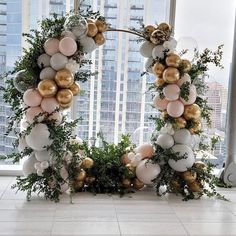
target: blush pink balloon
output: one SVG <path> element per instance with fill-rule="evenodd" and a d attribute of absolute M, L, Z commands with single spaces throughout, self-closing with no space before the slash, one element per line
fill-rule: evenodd
<path fill-rule="evenodd" d="M 154 153 L 154 149 L 152 145 L 147 143 L 143 144 L 137 147 L 137 148 L 136 152 L 141 154 L 142 158 L 148 158 L 152 157 L 152 156 Z"/>
<path fill-rule="evenodd" d="M 153 102 L 155 108 L 156 108 L 162 111 L 166 109 L 167 107 L 168 101 L 164 98 L 165 99 L 161 99 L 159 95 L 156 95 Z"/>
<path fill-rule="evenodd" d="M 196 100 L 197 95 L 196 91 L 196 87 L 194 85 L 190 85 L 189 93 L 188 98 L 186 101 L 185 99 L 181 97 L 180 99 L 183 104 L 185 105 L 189 105 L 193 104 Z"/>
<path fill-rule="evenodd" d="M 189 74 L 186 73 L 182 76 L 181 77 L 178 81 L 177 84 L 180 88 L 182 86 L 183 84 L 183 83 L 187 82 L 191 83 L 191 76 L 190 78 Z"/>
<path fill-rule="evenodd" d="M 62 120 L 62 116 L 60 112 L 56 112 L 54 113 L 47 118 L 50 120 L 54 120 L 56 125 L 59 125 L 60 124 Z"/>
<path fill-rule="evenodd" d="M 57 109 L 58 107 L 59 109 L 59 105 L 56 99 L 52 97 L 53 98 L 43 98 L 41 104 L 41 109 L 42 107 L 43 111 L 50 113 L 51 113 Z"/>
<path fill-rule="evenodd" d="M 169 116 L 170 114 L 170 116 L 175 118 L 179 117 L 183 114 L 184 110 L 184 106 L 182 102 L 178 100 L 176 101 L 172 101 L 168 103 L 167 108 L 167 112 Z"/>
<path fill-rule="evenodd" d="M 57 53 L 58 51 L 59 53 L 59 40 L 55 38 L 49 38 L 44 44 L 44 49 L 47 54 L 51 56 Z"/>
<path fill-rule="evenodd" d="M 61 39 L 59 44 L 59 48 L 60 52 L 66 56 L 72 56 L 77 50 L 77 45 L 74 39 L 70 37 L 66 37 L 62 39 Z"/>
<path fill-rule="evenodd" d="M 42 97 L 38 91 L 38 90 L 33 89 L 29 89 L 27 90 L 26 90 L 23 96 L 23 100 L 26 105 L 28 106 L 35 107 L 40 105 L 42 100 Z"/>
<path fill-rule="evenodd" d="M 32 123 L 33 122 L 35 117 L 39 115 L 41 113 L 43 113 L 43 109 L 42 111 L 41 107 L 31 107 L 27 109 L 26 114 L 26 118 L 29 123 Z M 38 122 L 42 122 L 44 118 L 44 115 L 40 115 L 37 119 Z"/>
<path fill-rule="evenodd" d="M 170 84 L 166 86 L 163 90 L 164 95 L 166 99 L 166 100 L 170 101 L 174 101 L 178 99 L 179 98 L 180 90 L 179 86 L 175 84 Z"/>

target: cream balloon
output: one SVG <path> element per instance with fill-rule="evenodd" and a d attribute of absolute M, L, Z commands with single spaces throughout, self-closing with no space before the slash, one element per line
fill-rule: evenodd
<path fill-rule="evenodd" d="M 36 173 L 36 170 L 34 166 L 37 161 L 34 155 L 32 154 L 33 155 L 29 156 L 24 160 L 22 168 L 23 174 L 26 178 L 27 177 L 31 174 Z"/>
<path fill-rule="evenodd" d="M 180 90 L 179 86 L 178 86 L 175 84 L 171 84 L 167 85 L 166 87 L 164 87 L 163 91 L 164 97 L 165 95 L 166 100 L 170 101 L 174 101 L 178 99 L 180 94 Z"/>
<path fill-rule="evenodd" d="M 38 91 L 38 90 L 33 89 L 29 89 L 27 90 L 26 90 L 23 96 L 23 100 L 26 105 L 28 106 L 35 107 L 40 105 L 42 100 L 42 97 Z"/>
<path fill-rule="evenodd" d="M 76 42 L 73 38 L 69 37 L 64 37 L 66 38 L 61 39 L 59 45 L 59 49 L 62 54 L 66 56 L 72 56 L 77 50 L 77 46 Z"/>
<path fill-rule="evenodd" d="M 37 160 L 37 161 L 41 162 L 45 161 L 49 161 L 51 157 L 50 152 L 48 150 L 44 150 L 42 151 L 35 151 L 35 156 Z"/>
<path fill-rule="evenodd" d="M 84 37 L 79 40 L 79 44 L 81 45 L 82 49 L 83 52 L 86 53 L 90 53 L 95 50 L 97 46 L 96 45 L 95 40 L 94 42 L 93 38 L 85 36 L 86 37 Z"/>
<path fill-rule="evenodd" d="M 56 71 L 50 67 L 46 67 L 42 69 L 39 76 L 41 80 L 51 79 L 55 79 L 54 78 L 56 74 Z"/>
<path fill-rule="evenodd" d="M 142 158 L 148 158 L 152 157 L 154 153 L 154 149 L 152 145 L 148 143 L 145 143 L 137 147 L 136 152 L 141 154 Z"/>
<path fill-rule="evenodd" d="M 172 101 L 168 103 L 167 107 L 167 111 L 168 115 L 170 115 L 172 117 L 177 118 L 181 116 L 183 114 L 184 110 L 184 106 L 182 102 L 178 100 L 176 101 Z"/>
<path fill-rule="evenodd" d="M 160 134 L 157 139 L 155 143 L 159 145 L 160 147 L 164 149 L 168 149 L 172 147 L 174 144 L 174 140 L 172 136 L 166 133 L 162 134 Z"/>
<path fill-rule="evenodd" d="M 153 49 L 156 45 L 148 41 L 146 41 L 141 45 L 140 50 L 140 54 L 144 57 L 148 58 L 152 57 L 152 53 Z"/>
<path fill-rule="evenodd" d="M 178 155 L 179 157 L 183 156 L 183 159 L 177 160 L 177 161 L 173 159 L 169 159 L 168 163 L 172 169 L 176 170 L 174 171 L 182 172 L 186 171 L 193 166 L 193 165 L 195 161 L 194 154 L 191 148 L 186 145 L 178 144 L 177 144 L 172 147 L 173 153 L 179 154 Z"/>
<path fill-rule="evenodd" d="M 41 103 L 41 107 L 43 110 L 44 111 L 50 113 L 54 112 L 57 109 L 59 109 L 59 105 L 56 99 L 57 98 L 52 97 L 50 98 L 43 98 Z"/>
<path fill-rule="evenodd" d="M 190 85 L 189 91 L 189 95 L 187 95 L 187 99 L 185 100 L 186 99 L 181 97 L 180 99 L 181 101 L 184 105 L 189 105 L 193 104 L 196 100 L 197 95 L 196 91 L 196 87 L 194 85 Z"/>
<path fill-rule="evenodd" d="M 164 49 L 163 45 L 158 45 L 154 47 L 152 51 L 152 57 L 155 59 L 160 58 L 158 59 L 163 59 L 164 58 L 164 54 L 165 48 Z"/>
<path fill-rule="evenodd" d="M 57 71 L 61 70 L 65 68 L 67 63 L 68 63 L 68 58 L 64 55 L 60 53 L 57 53 L 53 55 L 50 60 L 50 64 L 53 69 Z"/>
<path fill-rule="evenodd" d="M 136 169 L 136 174 L 137 178 L 145 184 L 150 185 L 154 184 L 153 183 L 152 180 L 154 180 L 159 174 L 161 170 L 159 165 L 158 164 L 154 164 L 147 160 L 144 160 L 140 162 Z"/>
<path fill-rule="evenodd" d="M 57 53 L 58 51 L 59 53 L 59 40 L 55 38 L 49 38 L 44 44 L 44 49 L 47 54 L 51 56 Z"/>
<path fill-rule="evenodd" d="M 48 54 L 44 53 L 43 55 L 42 53 L 39 57 L 38 56 L 37 63 L 40 68 L 44 68 L 50 66 L 50 58 L 51 58 Z"/>
<path fill-rule="evenodd" d="M 49 138 L 50 134 L 47 125 L 40 123 L 34 126 L 31 131 L 26 137 L 26 142 L 28 145 L 28 146 L 37 151 L 42 151 L 46 149 L 46 147 L 51 145 L 53 141 Z"/>
<path fill-rule="evenodd" d="M 181 129 L 176 131 L 175 132 L 173 136 L 175 143 L 180 144 L 190 145 L 192 140 L 191 133 L 190 134 L 189 130 L 185 129 Z"/>
<path fill-rule="evenodd" d="M 154 98 L 153 103 L 154 107 L 162 111 L 165 110 L 166 110 L 168 103 L 168 102 L 165 98 L 161 99 L 159 95 L 156 95 Z"/>
<path fill-rule="evenodd" d="M 191 76 L 190 78 L 189 74 L 185 73 L 185 74 L 181 76 L 179 80 L 178 79 L 177 84 L 180 88 L 185 82 L 189 82 L 191 85 Z"/>

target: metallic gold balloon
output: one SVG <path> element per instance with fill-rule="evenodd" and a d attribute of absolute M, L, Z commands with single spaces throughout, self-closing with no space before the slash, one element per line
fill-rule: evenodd
<path fill-rule="evenodd" d="M 106 41 L 104 35 L 101 33 L 100 33 L 96 34 L 96 36 L 94 38 L 95 43 L 99 46 L 103 45 L 105 42 Z"/>
<path fill-rule="evenodd" d="M 207 166 L 204 162 L 200 161 L 196 161 L 193 166 L 196 168 L 204 170 L 208 169 L 207 168 Z"/>
<path fill-rule="evenodd" d="M 199 119 L 201 115 L 201 111 L 200 107 L 196 104 L 192 104 L 192 105 L 185 106 L 184 113 L 184 115 L 183 113 L 185 119 L 188 120 L 197 120 Z"/>
<path fill-rule="evenodd" d="M 183 59 L 181 62 L 182 71 L 185 73 L 188 73 L 191 69 L 191 64 L 189 60 Z"/>
<path fill-rule="evenodd" d="M 157 29 L 151 34 L 150 39 L 150 40 L 153 44 L 160 45 L 164 43 L 164 41 L 168 40 L 167 39 L 167 36 L 165 32 L 161 30 Z"/>
<path fill-rule="evenodd" d="M 152 33 L 156 30 L 155 26 L 151 25 L 147 25 L 146 27 L 145 25 L 144 32 L 145 37 L 150 37 Z"/>
<path fill-rule="evenodd" d="M 159 77 L 160 79 L 162 75 L 164 70 L 165 70 L 165 66 L 163 64 L 159 63 L 155 63 L 152 68 L 153 73 Z"/>
<path fill-rule="evenodd" d="M 87 169 L 93 168 L 92 167 L 94 164 L 94 162 L 91 158 L 87 157 L 83 159 L 82 164 L 82 168 Z"/>
<path fill-rule="evenodd" d="M 192 126 L 189 130 L 191 134 L 197 133 L 198 132 L 202 129 L 202 125 L 200 121 L 195 121 L 195 124 L 193 128 Z"/>
<path fill-rule="evenodd" d="M 133 185 L 135 189 L 139 190 L 143 188 L 145 184 L 137 178 L 136 177 L 133 181 Z"/>
<path fill-rule="evenodd" d="M 89 184 L 94 182 L 96 179 L 96 178 L 92 176 L 89 176 L 85 178 L 85 182 Z"/>
<path fill-rule="evenodd" d="M 98 33 L 98 29 L 95 23 L 91 22 L 89 24 L 88 22 L 87 29 L 88 29 L 87 34 L 89 37 L 93 37 Z"/>
<path fill-rule="evenodd" d="M 135 175 L 135 170 L 136 168 L 129 163 L 129 164 L 126 165 L 126 167 L 128 171 L 130 177 L 134 177 Z"/>
<path fill-rule="evenodd" d="M 159 29 L 165 32 L 170 32 L 171 30 L 171 26 L 168 24 L 164 22 L 162 23 L 160 23 L 157 27 L 157 29 Z"/>
<path fill-rule="evenodd" d="M 168 68 L 164 70 L 163 74 L 163 78 L 166 83 L 174 83 L 180 79 L 180 74 L 179 70 L 173 67 L 168 67 Z"/>
<path fill-rule="evenodd" d="M 160 78 L 157 78 L 154 82 L 154 83 L 156 87 L 160 87 L 164 85 L 165 83 L 164 79 Z"/>
<path fill-rule="evenodd" d="M 73 94 L 70 89 L 61 89 L 57 92 L 56 97 L 56 98 L 60 105 L 61 103 L 63 104 L 67 104 L 71 102 L 73 98 Z"/>
<path fill-rule="evenodd" d="M 68 88 L 72 91 L 73 95 L 73 96 L 77 96 L 79 94 L 80 90 L 80 85 L 76 82 L 75 82 Z"/>
<path fill-rule="evenodd" d="M 181 58 L 177 55 L 173 53 L 169 54 L 166 58 L 166 62 L 167 66 L 172 67 L 178 68 L 179 67 L 181 62 Z"/>
<path fill-rule="evenodd" d="M 193 192 L 202 192 L 202 186 L 199 182 L 195 181 L 193 182 L 188 184 L 189 189 Z"/>
<path fill-rule="evenodd" d="M 166 110 L 165 110 L 161 112 L 161 115 L 164 120 L 168 118 L 168 114 Z"/>
<path fill-rule="evenodd" d="M 80 189 L 84 187 L 84 181 L 75 181 L 73 185 L 74 188 L 76 189 Z"/>
<path fill-rule="evenodd" d="M 46 98 L 55 96 L 56 92 L 57 94 L 57 88 L 58 90 L 56 83 L 53 81 L 55 80 L 47 79 L 46 80 L 42 80 L 38 85 L 38 90 L 42 97 L 46 97 Z"/>
<path fill-rule="evenodd" d="M 171 188 L 176 191 L 177 189 L 178 191 L 181 187 L 181 185 L 179 181 L 177 180 L 171 180 L 170 185 Z"/>
<path fill-rule="evenodd" d="M 196 180 L 197 176 L 196 172 L 188 171 L 184 171 L 186 172 L 182 172 L 180 175 L 183 179 L 184 180 L 188 183 L 192 183 Z"/>
<path fill-rule="evenodd" d="M 129 158 L 128 157 L 128 153 L 126 153 L 122 155 L 121 160 L 122 164 L 125 165 L 129 164 L 131 162 Z"/>
<path fill-rule="evenodd" d="M 124 188 L 130 188 L 131 187 L 131 183 L 130 179 L 126 179 L 128 178 L 124 179 L 123 178 L 122 184 Z"/>
<path fill-rule="evenodd" d="M 86 177 L 86 173 L 82 168 L 79 173 L 76 177 L 76 181 L 84 181 Z"/>
<path fill-rule="evenodd" d="M 95 22 L 96 25 L 99 33 L 100 31 L 101 33 L 105 32 L 108 28 L 107 24 L 105 24 L 107 23 L 101 20 L 97 19 Z"/>
<path fill-rule="evenodd" d="M 68 103 L 59 103 L 59 105 L 61 109 L 65 109 L 69 108 L 72 104 L 72 102 Z"/>
<path fill-rule="evenodd" d="M 187 123 L 185 119 L 182 117 L 177 117 L 179 118 L 175 118 L 175 124 L 173 124 L 173 127 L 176 129 L 180 129 L 185 128 Z"/>
<path fill-rule="evenodd" d="M 74 82 L 74 77 L 72 73 L 67 69 L 63 69 L 61 70 L 56 73 L 55 80 L 58 86 L 58 87 L 63 88 L 69 88 Z"/>

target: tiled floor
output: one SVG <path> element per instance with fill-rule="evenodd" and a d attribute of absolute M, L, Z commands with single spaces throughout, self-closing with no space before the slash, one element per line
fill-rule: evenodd
<path fill-rule="evenodd" d="M 133 235 L 178 235 L 182 236 L 187 235 L 220 235 L 225 236 L 232 235 L 236 235 L 236 189 L 221 190 L 232 202 L 227 202 L 205 198 L 200 200 L 184 202 L 178 197 L 171 195 L 161 198 L 156 196 L 153 190 L 149 189 L 121 198 L 117 196 L 100 195 L 94 196 L 87 193 L 83 193 L 79 194 L 74 197 L 74 204 L 69 204 L 69 199 L 67 195 L 63 196 L 60 203 L 56 204 L 36 196 L 29 203 L 25 199 L 25 193 L 20 192 L 17 194 L 10 188 L 16 179 L 12 177 L 0 177 L 0 235 L 12 235 L 31 236 L 40 235 L 46 236 L 51 235 L 55 236 L 64 235 Z"/>

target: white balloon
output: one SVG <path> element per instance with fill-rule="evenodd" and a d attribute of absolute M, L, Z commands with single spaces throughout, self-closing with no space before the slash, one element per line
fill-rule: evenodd
<path fill-rule="evenodd" d="M 37 175 L 39 176 L 43 176 L 43 170 L 37 170 Z"/>
<path fill-rule="evenodd" d="M 137 153 L 132 161 L 131 160 L 131 165 L 135 167 L 139 165 L 139 164 L 142 159 L 142 157 L 140 153 Z"/>
<path fill-rule="evenodd" d="M 41 162 L 41 167 L 43 170 L 48 168 L 49 166 L 49 162 L 48 161 L 45 161 Z"/>
<path fill-rule="evenodd" d="M 32 155 L 26 158 L 23 164 L 22 171 L 23 169 L 23 173 L 25 177 L 29 177 L 27 176 L 33 173 L 36 173 L 36 169 L 35 169 L 34 165 L 37 161 L 34 155 L 32 153 Z"/>
<path fill-rule="evenodd" d="M 51 58 L 48 54 L 44 53 L 45 54 L 42 54 L 38 57 L 37 62 L 38 66 L 41 68 L 49 67 L 50 65 L 50 58 Z"/>
<path fill-rule="evenodd" d="M 85 53 L 90 53 L 95 50 L 97 46 L 96 45 L 95 40 L 94 42 L 93 38 L 85 36 L 86 37 L 81 38 L 79 41 L 79 42 L 82 47 L 82 51 Z"/>
<path fill-rule="evenodd" d="M 149 185 L 153 184 L 152 180 L 156 178 L 159 174 L 161 170 L 159 165 L 158 164 L 154 164 L 147 160 L 144 160 L 140 162 L 136 169 L 136 175 L 138 179 L 144 183 Z"/>
<path fill-rule="evenodd" d="M 189 130 L 185 129 L 182 129 L 175 131 L 174 138 L 175 143 L 179 144 L 183 144 L 190 145 L 192 140 L 191 133 L 190 134 Z"/>
<path fill-rule="evenodd" d="M 45 151 L 35 151 L 35 156 L 37 160 L 41 162 L 45 161 L 49 161 L 51 157 L 50 152 L 47 150 L 43 150 Z"/>
<path fill-rule="evenodd" d="M 50 60 L 50 64 L 53 69 L 57 71 L 61 70 L 65 68 L 67 63 L 68 63 L 68 59 L 67 56 L 64 55 L 60 53 L 57 53 L 53 55 Z"/>
<path fill-rule="evenodd" d="M 148 41 L 146 41 L 141 45 L 140 49 L 140 53 L 142 56 L 147 58 L 152 57 L 152 51 L 153 49 L 156 45 Z"/>
<path fill-rule="evenodd" d="M 173 159 L 169 159 L 168 163 L 172 169 L 179 172 L 183 172 L 192 167 L 195 161 L 194 154 L 191 148 L 186 145 L 178 144 L 177 144 L 172 147 L 173 152 L 178 154 L 180 156 L 184 156 L 184 155 L 188 158 L 184 158 L 176 161 Z"/>
<path fill-rule="evenodd" d="M 69 37 L 75 40 L 76 40 L 76 38 L 74 34 L 70 31 L 63 31 L 61 34 L 62 37 Z"/>
<path fill-rule="evenodd" d="M 40 162 L 36 162 L 34 165 L 34 168 L 37 170 L 42 170 L 41 165 L 41 163 Z"/>
<path fill-rule="evenodd" d="M 50 133 L 47 126 L 45 124 L 39 123 L 34 126 L 31 131 L 26 137 L 26 143 L 33 149 L 37 151 L 41 151 L 45 150 L 47 146 L 51 145 L 53 141 L 49 138 L 50 134 Z"/>
<path fill-rule="evenodd" d="M 158 45 L 154 47 L 152 51 L 152 56 L 154 59 L 158 58 L 163 59 L 164 57 L 164 53 L 165 49 L 162 45 Z"/>
<path fill-rule="evenodd" d="M 29 146 L 27 144 L 25 138 L 21 137 L 19 139 L 18 151 L 20 152 L 24 151 L 25 148 Z"/>
<path fill-rule="evenodd" d="M 50 67 L 44 67 L 46 68 L 42 69 L 39 76 L 41 80 L 50 79 L 54 79 L 55 75 L 56 75 L 56 71 Z"/>
<path fill-rule="evenodd" d="M 131 152 L 129 153 L 128 154 L 128 158 L 131 162 L 132 161 L 135 159 L 135 153 Z"/>
<path fill-rule="evenodd" d="M 154 61 L 155 60 L 151 57 L 147 59 L 145 63 L 145 68 L 147 72 L 148 70 L 148 72 L 153 74 L 152 67 Z"/>
<path fill-rule="evenodd" d="M 172 136 L 166 133 L 162 134 L 160 134 L 157 139 L 156 141 L 156 145 L 157 144 L 163 148 L 163 149 L 167 149 L 171 148 L 174 144 L 174 140 Z"/>

